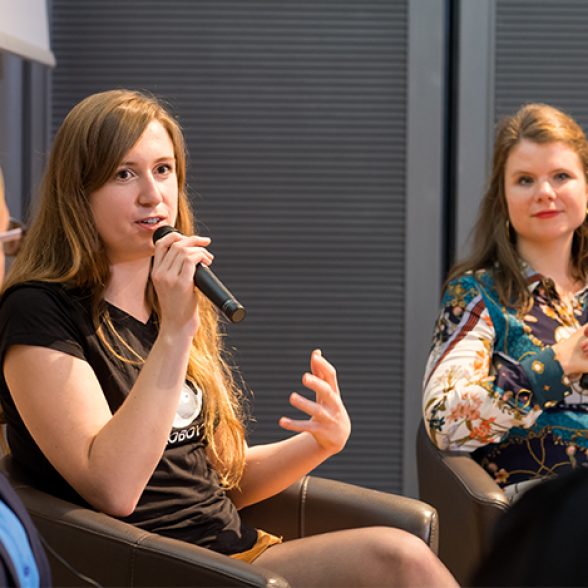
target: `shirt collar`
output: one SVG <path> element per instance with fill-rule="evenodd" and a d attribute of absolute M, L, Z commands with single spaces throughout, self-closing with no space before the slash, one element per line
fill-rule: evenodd
<path fill-rule="evenodd" d="M 519 259 L 519 261 L 523 275 L 526 280 L 530 294 L 532 295 L 538 286 L 542 286 L 547 289 L 549 293 L 559 298 L 552 279 L 544 276 L 532 268 L 526 261 Z M 585 297 L 588 292 L 588 284 L 585 284 L 580 290 L 574 293 L 575 298 Z"/>

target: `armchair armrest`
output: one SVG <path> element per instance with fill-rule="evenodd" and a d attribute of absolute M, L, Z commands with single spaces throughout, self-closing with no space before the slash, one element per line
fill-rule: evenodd
<path fill-rule="evenodd" d="M 449 483 L 455 486 L 455 491 L 473 500 L 477 503 L 491 507 L 495 507 L 502 511 L 507 509 L 510 505 L 509 501 L 504 492 L 486 471 L 468 454 L 453 452 L 446 452 L 441 459 L 441 466 L 447 468 L 450 478 Z"/>
<path fill-rule="evenodd" d="M 9 479 L 28 510 L 44 541 L 55 585 L 64 586 L 90 585 L 84 581 L 84 575 L 103 586 L 237 586 L 288 588 L 288 582 L 278 574 L 187 543 L 148 532 L 109 516 L 54 497 L 29 485 L 14 468 L 8 455 L 0 463 L 0 469 Z M 435 509 L 420 501 L 312 476 L 307 476 L 278 495 L 242 511 L 244 519 L 251 524 L 291 539 L 335 530 L 376 525 L 386 525 L 404 529 L 420 537 L 437 551 L 437 515 Z"/>
<path fill-rule="evenodd" d="M 337 530 L 379 525 L 395 527 L 412 533 L 427 543 L 435 553 L 438 548 L 438 522 L 436 510 L 422 501 L 314 476 L 307 476 L 276 496 L 242 510 L 242 517 L 251 524 L 282 536 L 287 540 Z"/>
<path fill-rule="evenodd" d="M 104 586 L 238 586 L 288 588 L 289 584 L 279 575 L 197 546 L 148 532 L 109 516 L 57 498 L 30 486 L 10 472 L 10 458 L 3 458 L 0 468 L 8 477 L 41 534 L 51 566 L 54 586 L 82 586 L 91 584 L 83 580 L 85 576 Z"/>
<path fill-rule="evenodd" d="M 421 422 L 417 438 L 417 459 L 420 497 L 438 510 L 440 522 L 440 557 L 460 583 L 466 583 L 474 567 L 489 547 L 493 528 L 497 519 L 509 508 L 510 504 L 504 492 L 486 471 L 467 453 L 440 451 L 428 437 L 423 423 Z"/>

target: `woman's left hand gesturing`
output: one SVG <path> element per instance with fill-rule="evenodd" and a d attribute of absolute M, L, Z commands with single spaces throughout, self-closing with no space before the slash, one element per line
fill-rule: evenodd
<path fill-rule="evenodd" d="M 342 450 L 346 443 L 351 431 L 351 425 L 349 417 L 340 395 L 335 368 L 324 358 L 319 349 L 312 352 L 310 364 L 311 373 L 305 373 L 302 378 L 302 382 L 305 387 L 315 392 L 316 401 L 310 400 L 295 392 L 290 395 L 290 404 L 310 416 L 309 420 L 296 420 L 285 417 L 280 418 L 280 426 L 290 431 L 310 433 L 321 448 L 332 455 Z"/>

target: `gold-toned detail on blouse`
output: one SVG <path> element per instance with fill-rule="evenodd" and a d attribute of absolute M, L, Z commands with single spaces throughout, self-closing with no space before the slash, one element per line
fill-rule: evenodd
<path fill-rule="evenodd" d="M 532 362 L 531 368 L 535 373 L 539 374 L 543 374 L 544 370 L 544 364 L 538 360 L 536 360 Z"/>

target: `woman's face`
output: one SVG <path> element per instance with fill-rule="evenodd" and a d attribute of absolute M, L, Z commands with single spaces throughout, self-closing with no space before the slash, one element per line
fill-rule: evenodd
<path fill-rule="evenodd" d="M 178 200 L 178 185 L 174 147 L 169 135 L 163 126 L 159 121 L 152 121 L 136 143 L 123 158 L 114 175 L 107 183 L 90 195 L 90 205 L 98 232 L 104 243 L 109 261 L 113 263 L 151 257 L 153 250 L 152 236 L 157 227 L 164 225 L 174 225 L 177 216 Z"/>
<path fill-rule="evenodd" d="M 504 185 L 506 201 L 511 225 L 517 234 L 517 249 L 521 254 L 527 248 L 545 247 L 551 244 L 571 242 L 574 231 L 585 221 L 588 198 L 588 190 L 584 170 L 579 155 L 570 147 L 563 142 L 537 143 L 524 139 L 513 147 L 508 157 L 505 168 Z"/>

